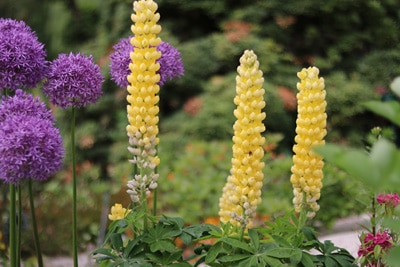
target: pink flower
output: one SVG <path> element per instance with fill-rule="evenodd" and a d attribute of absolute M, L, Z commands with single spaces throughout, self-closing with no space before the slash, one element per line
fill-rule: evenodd
<path fill-rule="evenodd" d="M 398 194 L 396 193 L 392 194 L 379 194 L 377 197 L 377 202 L 382 205 L 387 205 L 393 207 L 393 208 L 399 205 L 400 203 L 400 199 Z"/>
<path fill-rule="evenodd" d="M 382 249 L 383 250 L 385 251 L 393 246 L 391 237 L 385 230 L 383 233 L 379 232 L 374 235 L 372 233 L 368 233 L 364 236 L 365 237 L 361 236 L 361 245 L 358 251 L 358 256 L 366 256 L 372 252 L 373 253 L 375 246 L 379 245 Z"/>

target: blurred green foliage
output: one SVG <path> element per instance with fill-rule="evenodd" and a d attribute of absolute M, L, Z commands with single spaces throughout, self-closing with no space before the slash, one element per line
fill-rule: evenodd
<path fill-rule="evenodd" d="M 393 0 L 330 0 L 326 1 L 308 0 L 303 1 L 257 0 L 252 1 L 210 0 L 187 1 L 183 0 L 158 0 L 162 29 L 161 37 L 176 46 L 181 52 L 185 68 L 185 76 L 181 79 L 169 82 L 161 89 L 160 138 L 161 171 L 160 194 L 161 209 L 170 212 L 177 212 L 193 221 L 216 214 L 219 195 L 229 171 L 230 140 L 232 133 L 235 86 L 235 72 L 239 58 L 245 49 L 253 49 L 258 56 L 260 67 L 264 73 L 266 94 L 266 136 L 281 135 L 274 152 L 282 157 L 267 160 L 264 199 L 259 211 L 271 216 L 290 208 L 292 195 L 289 179 L 291 162 L 290 158 L 295 126 L 296 111 L 290 108 L 290 101 L 296 92 L 297 71 L 310 65 L 318 66 L 326 82 L 328 109 L 328 140 L 361 146 L 365 131 L 376 124 L 374 117 L 362 108 L 359 103 L 381 97 L 374 91 L 377 86 L 387 87 L 390 81 L 398 75 L 400 58 L 399 3 Z M 78 203 L 86 217 L 79 222 L 82 244 L 93 242 L 100 221 L 102 196 L 108 192 L 115 194 L 114 199 L 121 201 L 127 197 L 117 193 L 130 175 L 125 128 L 126 123 L 126 92 L 110 81 L 108 72 L 109 58 L 113 45 L 121 38 L 130 35 L 132 0 L 2 0 L 0 4 L 0 16 L 24 20 L 31 26 L 45 45 L 50 61 L 60 53 L 81 52 L 92 54 L 101 67 L 106 78 L 103 88 L 104 96 L 96 105 L 80 110 L 77 119 L 77 142 L 80 198 Z M 48 183 L 37 185 L 38 195 L 41 211 L 39 220 L 57 219 L 58 233 L 67 233 L 70 222 L 68 207 L 70 198 L 69 161 L 70 154 L 67 150 L 65 169 Z M 354 203 L 346 200 L 358 195 L 359 189 L 344 175 L 328 167 L 321 202 L 318 220 L 328 225 L 335 216 L 343 216 L 360 211 Z M 55 109 L 57 124 L 62 129 L 66 147 L 69 146 L 69 111 Z M 59 250 L 52 244 L 44 246 L 44 252 L 50 254 L 68 251 L 69 237 L 56 234 L 61 240 L 50 240 L 59 245 Z M 169 180 L 165 177 L 172 173 L 176 178 Z M 280 93 L 285 88 L 286 98 Z"/>

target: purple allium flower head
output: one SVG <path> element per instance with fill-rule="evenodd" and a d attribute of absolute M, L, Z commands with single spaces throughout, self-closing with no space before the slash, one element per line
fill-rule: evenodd
<path fill-rule="evenodd" d="M 160 67 L 160 80 L 159 85 L 163 85 L 168 79 L 172 79 L 175 77 L 180 77 L 184 74 L 184 69 L 180 53 L 179 51 L 167 42 L 163 42 L 157 46 L 157 50 L 161 52 L 161 56 L 158 60 Z"/>
<path fill-rule="evenodd" d="M 47 179 L 61 168 L 63 163 L 64 150 L 61 136 L 59 131 L 50 120 L 44 119 L 39 117 L 22 114 L 8 116 L 0 125 L 0 179 L 7 183 L 12 183 L 17 184 L 25 179 L 32 179 L 42 181 Z"/>
<path fill-rule="evenodd" d="M 38 41 L 36 34 L 22 21 L 18 21 L 11 19 L 0 18 L 0 89 L 6 89 L 15 90 L 18 88 L 30 88 L 35 87 L 40 80 L 44 77 L 47 69 L 46 53 L 44 49 L 44 45 Z"/>
<path fill-rule="evenodd" d="M 111 79 L 120 87 L 127 87 L 128 85 L 127 77 L 130 73 L 129 64 L 131 61 L 130 56 L 130 52 L 133 52 L 133 47 L 130 43 L 131 37 L 121 39 L 118 43 L 113 46 L 114 50 L 110 57 L 111 64 L 110 65 L 110 73 L 112 77 Z M 167 42 L 163 42 L 157 46 L 157 50 L 161 52 L 161 57 L 157 61 L 160 65 L 160 71 L 159 69 L 160 78 L 159 85 L 162 86 L 166 81 L 183 75 L 184 69 L 181 57 L 179 51 Z"/>
<path fill-rule="evenodd" d="M 52 113 L 40 99 L 39 97 L 33 97 L 32 95 L 25 92 L 20 89 L 17 89 L 14 96 L 3 96 L 0 105 L 0 124 L 9 116 L 14 115 L 28 115 L 37 117 L 48 120 L 54 123 L 54 117 Z"/>
<path fill-rule="evenodd" d="M 85 105 L 95 103 L 102 94 L 101 86 L 104 79 L 99 66 L 94 63 L 92 56 L 86 56 L 80 53 L 76 54 L 70 53 L 69 55 L 65 54 L 60 54 L 57 59 L 51 62 L 48 73 L 46 82 L 44 83 L 43 90 L 45 94 L 49 97 L 51 103 L 64 109 L 71 107 L 75 107 L 77 108 L 87 106 Z"/>

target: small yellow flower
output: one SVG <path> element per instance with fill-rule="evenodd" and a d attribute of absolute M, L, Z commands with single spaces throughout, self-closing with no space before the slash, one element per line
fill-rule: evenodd
<path fill-rule="evenodd" d="M 309 211 L 308 216 L 312 218 L 319 209 L 317 201 L 320 197 L 320 193 L 322 186 L 323 171 L 322 170 L 324 163 L 321 157 L 312 151 L 313 146 L 324 144 L 324 138 L 326 134 L 326 122 L 327 118 L 325 97 L 327 92 L 324 89 L 324 79 L 318 77 L 319 71 L 317 67 L 310 67 L 301 71 L 296 75 L 300 78 L 300 83 L 296 84 L 299 91 L 297 95 L 298 105 L 298 116 L 296 122 L 296 131 L 295 144 L 293 148 L 294 153 L 293 160 L 293 165 L 291 169 L 292 174 L 290 180 L 293 186 L 294 199 L 293 200 L 296 212 L 300 212 L 301 208 L 307 208 Z M 306 200 L 302 199 L 305 194 Z"/>
<path fill-rule="evenodd" d="M 253 51 L 246 50 L 240 59 L 240 65 L 237 70 L 238 74 L 236 78 L 236 90 L 237 94 L 233 101 L 237 106 L 234 114 L 237 119 L 233 127 L 234 130 L 232 167 L 226 184 L 223 189 L 223 193 L 219 203 L 220 210 L 219 215 L 222 222 L 230 221 L 233 225 L 240 225 L 249 228 L 255 215 L 257 206 L 261 203 L 261 192 L 263 177 L 263 171 L 264 163 L 261 161 L 264 155 L 264 151 L 262 146 L 265 142 L 265 138 L 260 135 L 265 129 L 263 122 L 266 115 L 262 110 L 265 106 L 264 95 L 265 91 L 262 87 L 264 81 L 262 72 L 259 68 L 259 63 L 257 57 Z"/>
<path fill-rule="evenodd" d="M 111 207 L 111 214 L 108 215 L 109 220 L 116 221 L 114 220 L 119 220 L 125 218 L 125 216 L 132 210 L 124 208 L 123 208 L 121 204 L 117 203 L 115 205 Z"/>

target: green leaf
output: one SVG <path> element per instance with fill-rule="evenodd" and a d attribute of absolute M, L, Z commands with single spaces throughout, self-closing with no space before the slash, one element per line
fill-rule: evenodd
<path fill-rule="evenodd" d="M 282 263 L 281 261 L 277 259 L 272 257 L 266 257 L 268 256 L 264 257 L 263 256 L 263 260 L 269 265 L 267 266 L 276 267 L 284 267 L 288 265 Z"/>
<path fill-rule="evenodd" d="M 121 251 L 123 247 L 123 243 L 121 234 L 119 233 L 114 233 L 110 235 L 110 239 L 112 247 L 116 250 L 119 251 Z"/>
<path fill-rule="evenodd" d="M 223 244 L 219 242 L 215 244 L 209 249 L 209 250 L 205 259 L 205 263 L 208 264 L 212 263 L 217 257 L 219 253 L 223 250 L 222 245 Z"/>
<path fill-rule="evenodd" d="M 221 239 L 221 242 L 223 242 L 233 247 L 234 248 L 239 248 L 243 250 L 247 251 L 251 253 L 255 253 L 256 252 L 254 248 L 250 247 L 249 245 L 242 241 L 237 240 L 237 239 L 226 237 Z"/>
<path fill-rule="evenodd" d="M 122 255 L 127 258 L 131 253 L 139 241 L 141 239 L 137 238 L 132 240 L 129 240 L 124 250 L 124 254 Z"/>
<path fill-rule="evenodd" d="M 379 173 L 366 152 L 362 150 L 347 148 L 339 145 L 331 144 L 327 144 L 315 148 L 315 151 L 322 156 L 328 161 L 349 173 L 351 175 L 358 178 L 363 180 L 366 184 L 372 188 L 378 188 L 382 185 L 379 179 Z"/>
<path fill-rule="evenodd" d="M 183 231 L 184 232 L 194 237 L 195 238 L 200 238 L 205 234 L 203 233 L 208 233 L 212 228 L 207 224 L 196 224 L 184 228 Z"/>
<path fill-rule="evenodd" d="M 388 265 L 386 266 L 397 266 L 400 261 L 400 246 L 396 246 L 390 249 L 388 254 L 386 258 Z"/>
<path fill-rule="evenodd" d="M 176 251 L 176 247 L 174 243 L 170 240 L 159 240 L 150 244 L 150 248 L 151 252 L 162 251 L 174 252 Z"/>
<path fill-rule="evenodd" d="M 330 254 L 338 249 L 332 242 L 331 240 L 325 240 L 324 243 L 323 250 L 323 254 Z"/>
<path fill-rule="evenodd" d="M 314 262 L 313 261 L 312 256 L 305 252 L 303 252 L 302 255 L 301 261 L 299 261 L 303 264 L 302 265 L 307 267 L 308 266 L 314 266 Z"/>
<path fill-rule="evenodd" d="M 184 262 L 180 262 L 178 263 L 174 263 L 167 266 L 176 267 L 191 267 L 192 265 L 188 263 Z"/>
<path fill-rule="evenodd" d="M 339 264 L 339 266 L 344 267 L 357 266 L 355 263 L 356 259 L 349 254 L 344 254 L 346 255 L 340 254 L 332 254 L 329 256 Z"/>
<path fill-rule="evenodd" d="M 400 76 L 399 76 L 395 78 L 390 85 L 391 90 L 399 97 L 400 97 Z"/>
<path fill-rule="evenodd" d="M 247 258 L 251 257 L 253 255 L 247 254 L 236 254 L 232 255 L 227 255 L 223 256 L 220 258 L 219 259 L 220 262 L 224 263 L 240 261 Z"/>
<path fill-rule="evenodd" d="M 296 248 L 289 248 L 277 247 L 275 248 L 271 248 L 273 249 L 264 252 L 264 254 L 272 257 L 286 259 L 292 258 L 292 257 L 296 259 L 301 259 L 302 255 L 302 251 L 300 249 Z"/>
<path fill-rule="evenodd" d="M 255 229 L 249 229 L 248 232 L 249 238 L 250 236 L 251 243 L 255 249 L 256 250 L 260 249 L 259 248 L 259 244 L 260 242 L 259 238 L 258 233 Z"/>
<path fill-rule="evenodd" d="M 324 266 L 331 267 L 339 267 L 336 261 L 331 258 L 330 256 L 326 256 L 325 259 L 324 264 L 325 262 Z"/>
<path fill-rule="evenodd" d="M 369 101 L 363 104 L 363 106 L 367 108 L 369 110 L 387 119 L 399 126 L 400 126 L 400 103 L 394 100 L 392 101 L 383 102 L 379 101 Z"/>
<path fill-rule="evenodd" d="M 272 237 L 275 241 L 275 242 L 281 246 L 285 247 L 289 247 L 291 246 L 290 242 L 287 242 L 289 241 L 284 238 L 284 237 L 276 235 L 272 235 Z"/>

